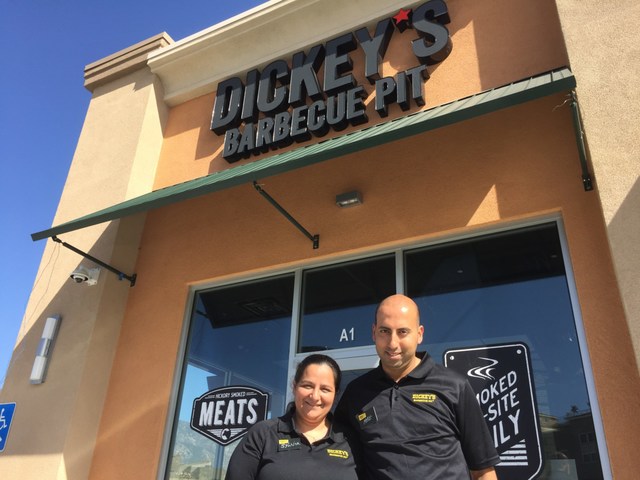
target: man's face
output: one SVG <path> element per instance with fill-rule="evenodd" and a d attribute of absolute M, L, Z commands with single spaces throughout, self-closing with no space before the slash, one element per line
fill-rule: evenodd
<path fill-rule="evenodd" d="M 397 381 L 408 373 L 420 362 L 415 355 L 418 346 L 423 340 L 423 326 L 419 325 L 419 316 L 416 304 L 405 296 L 396 295 L 387 299 L 380 305 L 376 317 L 376 322 L 373 326 L 373 339 L 383 370 L 393 379 Z"/>

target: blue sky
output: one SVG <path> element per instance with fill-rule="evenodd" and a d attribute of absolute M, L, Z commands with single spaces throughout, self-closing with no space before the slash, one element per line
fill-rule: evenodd
<path fill-rule="evenodd" d="M 83 86 L 83 70 L 86 65 L 164 31 L 176 41 L 265 2 L 258 0 L 188 0 L 184 2 L 161 0 L 113 0 L 105 3 L 92 0 L 59 0 L 55 2 L 40 0 L 0 0 L 0 206 L 0 386 L 4 379 L 46 241 L 32 242 L 29 234 L 51 226 L 91 96 Z"/>

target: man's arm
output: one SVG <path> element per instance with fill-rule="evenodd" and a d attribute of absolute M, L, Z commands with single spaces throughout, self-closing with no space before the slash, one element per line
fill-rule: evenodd
<path fill-rule="evenodd" d="M 471 473 L 473 480 L 497 480 L 497 476 L 494 467 L 490 467 L 482 470 L 471 470 Z"/>

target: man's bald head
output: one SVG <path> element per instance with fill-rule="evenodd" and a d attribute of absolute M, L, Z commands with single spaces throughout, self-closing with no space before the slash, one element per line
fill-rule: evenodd
<path fill-rule="evenodd" d="M 417 304 L 410 298 L 401 294 L 395 294 L 384 299 L 377 307 L 374 320 L 374 324 L 377 324 L 379 316 L 387 312 L 396 310 L 415 317 L 419 325 L 420 323 L 419 310 Z"/>

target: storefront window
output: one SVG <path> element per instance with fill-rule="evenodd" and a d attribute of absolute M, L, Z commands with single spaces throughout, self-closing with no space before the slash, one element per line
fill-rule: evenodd
<path fill-rule="evenodd" d="M 536 436 L 533 445 L 539 453 L 534 475 L 521 478 L 602 480 L 598 441 L 584 371 L 563 252 L 555 222 L 473 238 L 393 252 L 379 256 L 306 269 L 271 278 L 200 291 L 195 294 L 182 379 L 168 460 L 166 479 L 221 479 L 238 440 L 224 444 L 192 428 L 195 401 L 214 390 L 230 386 L 250 387 L 269 395 L 267 417 L 280 416 L 285 410 L 292 366 L 308 352 L 329 350 L 343 365 L 346 382 L 377 364 L 371 338 L 371 325 L 378 302 L 403 288 L 419 305 L 426 334 L 421 349 L 429 352 L 437 362 L 446 364 L 444 354 L 490 348 L 515 347 L 519 359 L 527 357 L 531 409 L 521 415 L 534 419 Z M 508 442 L 509 433 L 490 425 L 495 442 Z M 510 406 L 496 397 L 494 408 L 502 411 Z M 505 459 L 521 446 L 515 445 L 510 453 L 499 450 Z M 512 408 L 518 402 L 509 396 Z M 297 331 L 297 344 L 291 341 Z M 526 410 L 510 411 L 515 415 Z"/>
<path fill-rule="evenodd" d="M 230 456 L 238 441 L 222 445 L 193 429 L 191 424 L 194 401 L 207 392 L 226 386 L 238 386 L 253 387 L 269 395 L 268 408 L 268 417 L 281 415 L 285 405 L 291 322 L 291 308 L 293 301 L 293 274 L 270 279 L 200 292 L 195 295 L 186 362 L 169 462 L 167 479 L 223 479 Z M 228 412 L 222 412 L 219 417 L 223 418 Z"/>
<path fill-rule="evenodd" d="M 395 272 L 395 262 L 393 254 L 379 257 L 320 268 L 308 270 L 303 273 L 303 311 L 298 352 L 305 352 L 365 346 L 371 344 L 371 327 L 373 320 L 372 312 L 380 301 L 396 291 Z"/>
<path fill-rule="evenodd" d="M 442 364 L 444 351 L 455 348 L 499 344 L 522 343 L 528 346 L 531 354 L 538 413 L 543 445 L 542 454 L 544 461 L 541 478 L 602 479 L 594 427 L 560 244 L 555 223 L 405 252 L 407 293 L 419 304 L 425 331 L 423 348 Z"/>

